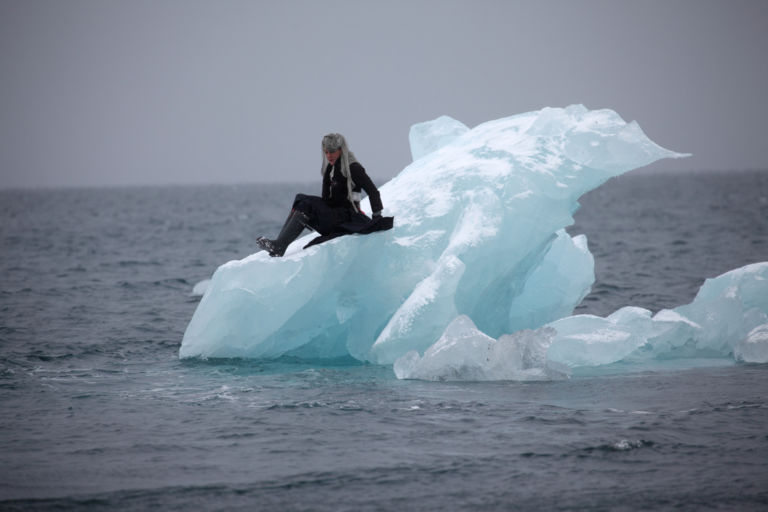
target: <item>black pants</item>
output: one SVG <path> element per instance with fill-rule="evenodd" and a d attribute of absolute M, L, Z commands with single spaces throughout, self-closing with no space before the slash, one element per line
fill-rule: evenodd
<path fill-rule="evenodd" d="M 329 235 L 333 233 L 357 233 L 369 226 L 371 219 L 361 213 L 354 211 L 351 206 L 345 206 L 333 207 L 327 204 L 321 197 L 302 194 L 297 194 L 293 204 L 293 209 L 303 212 L 308 218 L 308 225 L 322 235 Z"/>

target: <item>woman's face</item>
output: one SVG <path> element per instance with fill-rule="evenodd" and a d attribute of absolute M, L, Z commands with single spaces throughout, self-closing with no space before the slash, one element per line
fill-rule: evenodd
<path fill-rule="evenodd" d="M 325 156 L 328 161 L 331 165 L 334 165 L 335 163 L 341 155 L 341 149 L 339 149 L 335 151 L 331 151 L 326 149 L 325 151 L 324 149 Z"/>

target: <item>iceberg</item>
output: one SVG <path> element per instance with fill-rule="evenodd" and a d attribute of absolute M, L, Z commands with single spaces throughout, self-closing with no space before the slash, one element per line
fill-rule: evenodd
<path fill-rule="evenodd" d="M 291 244 L 283 258 L 271 258 L 263 252 L 223 264 L 215 272 L 185 332 L 180 349 L 181 358 L 270 358 L 285 355 L 312 358 L 352 357 L 378 364 L 392 364 L 407 355 L 410 366 L 401 359 L 396 368 L 416 374 L 429 366 L 418 354 L 469 357 L 460 340 L 475 344 L 495 339 L 494 354 L 519 354 L 508 369 L 466 370 L 474 375 L 554 375 L 558 370 L 539 359 L 548 350 L 559 357 L 550 360 L 570 367 L 578 362 L 566 352 L 566 339 L 554 322 L 569 317 L 594 282 L 594 263 L 583 235 L 572 237 L 563 229 L 572 223 L 579 197 L 612 177 L 663 158 L 679 158 L 686 155 L 664 149 L 647 138 L 635 121 L 627 123 L 612 110 L 589 110 L 579 104 L 563 108 L 547 108 L 484 123 L 472 129 L 447 116 L 413 126 L 409 134 L 414 161 L 380 189 L 387 215 L 395 216 L 394 230 L 362 236 L 345 236 L 302 251 L 312 234 Z M 638 349 L 640 340 L 630 339 L 610 356 L 599 355 L 606 361 Z M 457 348 L 428 351 L 436 343 Z M 626 316 L 645 322 L 643 313 L 635 312 Z M 570 339 L 578 339 L 579 324 L 574 324 Z M 610 320 L 615 329 L 623 329 L 617 319 Z M 430 370 L 437 379 L 443 374 Z"/>

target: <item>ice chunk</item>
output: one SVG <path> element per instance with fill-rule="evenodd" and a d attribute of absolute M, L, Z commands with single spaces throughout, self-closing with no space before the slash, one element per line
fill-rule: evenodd
<path fill-rule="evenodd" d="M 386 361 L 393 361 L 400 355 L 410 350 L 425 351 L 435 339 L 423 336 L 424 332 L 438 332 L 444 328 L 442 322 L 446 317 L 451 318 L 457 315 L 456 307 L 453 298 L 460 279 L 463 274 L 465 266 L 460 259 L 451 254 L 439 260 L 436 270 L 416 285 L 413 291 L 391 318 L 379 336 L 374 350 L 379 360 Z"/>
<path fill-rule="evenodd" d="M 731 354 L 738 342 L 746 338 L 752 329 L 768 321 L 768 261 L 749 265 L 730 271 L 715 278 L 706 280 L 692 303 L 673 309 L 676 313 L 702 327 L 692 341 L 698 351 L 708 351 L 718 354 Z"/>
<path fill-rule="evenodd" d="M 461 315 L 451 322 L 439 340 L 426 351 L 422 358 L 416 350 L 408 352 L 394 363 L 394 372 L 399 379 L 488 381 L 493 380 L 551 380 L 568 378 L 568 373 L 564 368 L 547 362 L 546 351 L 555 333 L 554 329 L 546 328 L 520 331 L 512 335 L 504 335 L 496 340 L 479 331 L 469 317 Z"/>
<path fill-rule="evenodd" d="M 210 285 L 211 281 L 210 279 L 205 279 L 195 284 L 191 293 L 192 296 L 200 296 L 204 295 Z"/>
<path fill-rule="evenodd" d="M 735 356 L 737 360 L 750 363 L 768 363 L 768 322 L 755 328 L 749 332 L 746 338 L 738 343 L 735 348 Z"/>
<path fill-rule="evenodd" d="M 572 366 L 598 365 L 611 363 L 623 359 L 647 342 L 643 333 L 648 332 L 651 321 L 651 312 L 645 309 L 632 307 L 619 310 L 608 318 L 603 318 L 592 315 L 579 315 L 563 318 L 548 325 L 556 331 L 556 336 L 548 355 L 550 359 Z"/>
<path fill-rule="evenodd" d="M 562 109 L 549 108 L 485 123 L 467 131 L 451 118 L 442 117 L 411 132 L 416 160 L 380 190 L 387 215 L 395 215 L 394 230 L 362 236 L 345 236 L 302 251 L 312 234 L 290 245 L 284 258 L 270 258 L 263 252 L 219 266 L 186 330 L 180 350 L 180 357 L 273 357 L 285 354 L 310 357 L 349 356 L 388 365 L 410 350 L 423 351 L 437 340 L 456 316 L 466 315 L 491 338 L 542 325 L 571 313 L 593 282 L 593 265 L 584 237 L 571 238 L 563 229 L 572 223 L 579 197 L 611 177 L 662 158 L 684 156 L 654 145 L 634 123 L 626 123 L 611 110 L 590 111 L 579 104 Z"/>
<path fill-rule="evenodd" d="M 409 135 L 409 140 L 412 156 L 414 161 L 447 145 L 454 141 L 455 139 L 469 131 L 468 127 L 462 123 L 448 116 L 442 116 L 434 120 L 413 125 L 410 130 Z"/>
<path fill-rule="evenodd" d="M 727 357 L 733 355 L 738 359 L 749 362 L 768 362 L 768 261 L 749 265 L 726 273 L 715 278 L 706 280 L 691 303 L 671 310 L 662 310 L 652 317 L 649 311 L 639 308 L 624 308 L 605 318 L 586 315 L 579 315 L 563 318 L 548 324 L 558 332 L 547 355 L 550 359 L 569 366 L 591 366 L 623 361 L 699 357 Z"/>
<path fill-rule="evenodd" d="M 509 310 L 509 325 L 517 329 L 535 328 L 547 323 L 548 319 L 564 317 L 571 314 L 575 305 L 579 304 L 589 292 L 594 279 L 594 259 L 587 246 L 587 238 L 583 235 L 571 237 L 563 230 L 557 232 L 557 237 L 540 265 L 536 266 L 527 280 L 520 294 L 515 300 Z"/>

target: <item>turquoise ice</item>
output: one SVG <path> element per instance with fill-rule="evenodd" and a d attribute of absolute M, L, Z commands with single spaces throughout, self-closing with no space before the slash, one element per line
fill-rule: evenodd
<path fill-rule="evenodd" d="M 572 237 L 563 229 L 571 224 L 581 195 L 617 175 L 660 159 L 686 156 L 663 148 L 650 141 L 635 122 L 626 123 L 612 110 L 591 111 L 580 105 L 563 108 L 550 108 L 484 123 L 472 129 L 446 116 L 412 127 L 410 137 L 414 162 L 380 189 L 386 214 L 395 216 L 395 227 L 391 231 L 362 236 L 346 236 L 302 251 L 312 234 L 291 244 L 284 258 L 270 258 L 264 251 L 220 266 L 215 273 L 185 333 L 180 352 L 180 357 L 275 357 L 283 355 L 328 358 L 350 355 L 360 360 L 389 365 L 406 355 L 416 365 L 459 317 L 466 318 L 475 330 L 493 340 L 529 329 L 531 333 L 548 324 L 544 354 L 539 375 L 556 375 L 563 367 L 609 362 L 627 351 L 632 342 L 636 351 L 644 343 L 624 340 L 620 349 L 606 345 L 581 362 L 568 355 L 568 346 L 589 337 L 578 330 L 596 323 L 594 318 L 569 317 L 594 282 L 593 261 L 585 236 Z M 530 359 L 514 367 L 533 375 Z M 428 378 L 404 370 L 397 376 Z M 702 324 L 687 314 L 691 323 Z"/>

